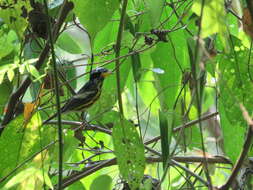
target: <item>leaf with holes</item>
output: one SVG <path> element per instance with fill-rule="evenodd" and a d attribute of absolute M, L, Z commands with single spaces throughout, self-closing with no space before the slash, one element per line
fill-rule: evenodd
<path fill-rule="evenodd" d="M 132 190 L 138 189 L 144 174 L 145 165 L 144 148 L 143 144 L 139 136 L 135 126 L 130 122 L 124 119 L 122 119 L 118 121 L 113 129 L 113 135 L 112 133 L 115 152 L 119 169 L 122 176 L 128 183 Z"/>

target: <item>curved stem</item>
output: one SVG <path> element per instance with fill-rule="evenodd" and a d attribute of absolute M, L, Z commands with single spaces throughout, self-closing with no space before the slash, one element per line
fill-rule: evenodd
<path fill-rule="evenodd" d="M 121 57 L 120 56 L 120 48 L 121 46 L 122 34 L 124 30 L 124 25 L 125 21 L 126 11 L 128 0 L 122 0 L 123 2 L 121 14 L 120 22 L 118 31 L 116 44 L 115 49 L 115 58 Z M 118 58 L 115 62 L 116 64 L 116 76 L 117 88 L 118 100 L 119 110 L 122 116 L 123 114 L 123 107 L 121 94 L 120 83 L 120 63 Z"/>

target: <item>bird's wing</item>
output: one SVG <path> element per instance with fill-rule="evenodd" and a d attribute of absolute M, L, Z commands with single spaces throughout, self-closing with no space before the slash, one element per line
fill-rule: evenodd
<path fill-rule="evenodd" d="M 75 111 L 75 110 L 80 112 L 79 107 L 84 108 L 89 105 L 92 104 L 93 100 L 96 95 L 98 91 L 97 89 L 95 90 L 91 90 L 81 93 L 79 93 L 75 95 L 63 106 L 61 111 L 62 113 L 67 112 L 72 110 Z"/>

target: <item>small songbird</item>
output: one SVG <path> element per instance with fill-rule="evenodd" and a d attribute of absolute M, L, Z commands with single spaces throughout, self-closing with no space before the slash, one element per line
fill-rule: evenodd
<path fill-rule="evenodd" d="M 89 82 L 85 83 L 84 85 L 74 96 L 69 99 L 61 109 L 61 113 L 66 113 L 72 111 L 84 111 L 92 105 L 97 101 L 101 94 L 103 82 L 105 78 L 105 77 L 109 76 L 112 72 L 105 68 L 97 68 L 91 71 Z M 56 113 L 43 122 L 43 124 L 45 124 L 49 121 L 55 117 L 56 117 L 57 113 Z"/>

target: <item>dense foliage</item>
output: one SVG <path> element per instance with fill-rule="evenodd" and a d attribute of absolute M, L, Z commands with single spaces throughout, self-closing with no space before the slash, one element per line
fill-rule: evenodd
<path fill-rule="evenodd" d="M 252 189 L 251 173 L 253 168 L 251 144 L 253 133 L 253 122 L 251 115 L 253 104 L 252 71 L 253 3 L 248 0 L 86 0 L 0 0 L 0 155 L 0 189 L 34 190 L 45 189 L 89 189 L 93 190 L 128 189 L 162 189 L 166 190 L 189 189 Z M 80 89 L 89 79 L 90 71 L 98 67 L 104 67 L 111 70 L 113 74 L 105 78 L 100 99 L 82 113 L 59 114 L 60 107 Z M 42 122 L 55 113 L 59 113 L 57 117 L 47 123 Z"/>

